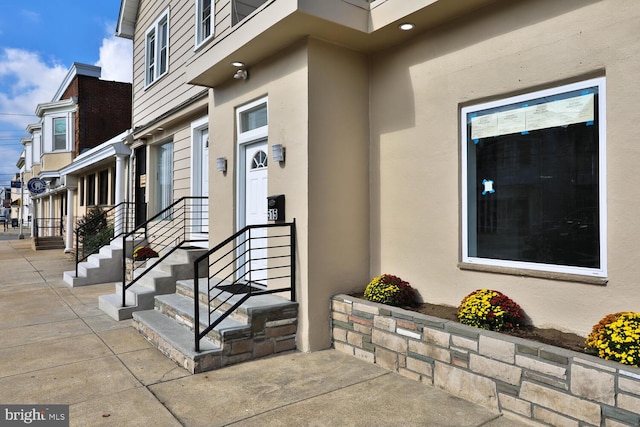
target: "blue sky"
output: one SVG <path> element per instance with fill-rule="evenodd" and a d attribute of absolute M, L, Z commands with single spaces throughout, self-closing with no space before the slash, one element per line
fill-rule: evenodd
<path fill-rule="evenodd" d="M 73 62 L 102 66 L 102 79 L 131 82 L 131 41 L 113 36 L 120 6 L 120 0 L 7 0 L 3 2 L 3 11 L 0 15 L 0 188 L 9 187 L 9 181 L 18 171 L 16 164 L 22 151 L 21 138 L 29 135 L 25 132 L 26 125 L 40 121 L 34 114 L 37 104 L 44 102 L 50 102 Z"/>

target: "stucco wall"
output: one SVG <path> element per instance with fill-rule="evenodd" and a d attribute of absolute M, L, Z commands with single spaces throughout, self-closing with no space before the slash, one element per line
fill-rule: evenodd
<path fill-rule="evenodd" d="M 325 320 L 330 316 L 324 302 L 334 294 L 350 290 L 368 280 L 369 258 L 369 185 L 368 181 L 369 131 L 367 120 L 369 97 L 368 60 L 366 56 L 311 38 L 309 42 L 309 189 L 309 271 L 307 303 L 313 327 L 310 331 L 310 349 L 315 350 L 330 346 L 330 329 Z"/>
<path fill-rule="evenodd" d="M 268 97 L 269 145 L 282 144 L 286 150 L 286 163 L 269 163 L 269 194 L 286 194 L 286 221 L 296 219 L 298 234 L 298 299 L 300 303 L 298 347 L 304 350 L 327 348 L 330 344 L 328 297 L 348 287 L 354 273 L 364 279 L 368 273 L 368 224 L 367 217 L 368 197 L 367 126 L 361 117 L 366 117 L 368 89 L 366 74 L 367 60 L 360 55 L 314 40 L 299 42 L 268 61 L 252 67 L 247 81 L 232 81 L 215 89 L 210 105 L 210 134 L 213 144 L 210 153 L 210 233 L 210 246 L 232 234 L 236 223 L 237 155 L 235 132 L 235 108 L 262 97 Z M 227 173 L 214 172 L 216 157 L 227 157 Z"/>
<path fill-rule="evenodd" d="M 635 137 L 640 129 L 636 116 L 640 106 L 640 86 L 635 83 L 640 65 L 640 47 L 638 21 L 640 10 L 634 1 L 539 1 L 521 2 L 501 1 L 479 13 L 418 37 L 403 46 L 374 56 L 372 61 L 371 92 L 371 274 L 390 273 L 399 275 L 416 287 L 426 301 L 455 305 L 471 291 L 483 287 L 500 290 L 518 302 L 536 325 L 554 327 L 586 335 L 599 319 L 609 313 L 624 310 L 640 311 L 639 265 L 635 248 L 639 239 L 640 177 L 635 172 L 640 156 Z M 608 283 L 604 286 L 528 277 L 462 270 L 457 267 L 460 257 L 460 106 L 582 80 L 595 76 L 605 76 L 607 87 L 606 129 L 608 234 Z"/>

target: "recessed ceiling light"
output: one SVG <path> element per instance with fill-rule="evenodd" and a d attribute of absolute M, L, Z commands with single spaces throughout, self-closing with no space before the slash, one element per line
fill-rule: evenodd
<path fill-rule="evenodd" d="M 415 28 L 415 24 L 406 22 L 407 23 L 402 23 L 397 27 L 401 30 L 405 31 L 409 31 Z"/>
<path fill-rule="evenodd" d="M 161 127 L 159 127 L 155 130 L 159 131 L 163 131 L 163 128 Z"/>
<path fill-rule="evenodd" d="M 243 62 L 239 61 L 234 61 L 230 64 L 236 67 L 244 67 L 245 64 Z"/>

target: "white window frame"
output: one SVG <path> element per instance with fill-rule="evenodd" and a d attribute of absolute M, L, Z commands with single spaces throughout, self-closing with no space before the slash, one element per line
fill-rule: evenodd
<path fill-rule="evenodd" d="M 211 148 L 211 141 L 209 131 L 209 124 L 208 115 L 191 123 L 191 159 L 190 163 L 191 169 L 191 176 L 190 180 L 191 186 L 191 196 L 201 196 L 203 191 L 202 184 L 202 177 L 204 174 L 201 158 L 202 149 L 205 143 L 209 144 L 209 148 Z M 196 240 L 205 240 L 208 235 L 208 222 L 209 208 L 207 199 L 207 205 L 201 208 L 201 202 L 194 201 L 194 218 L 191 225 L 192 231 L 192 238 Z M 206 247 L 206 242 L 194 242 L 194 246 L 205 245 Z M 208 142 L 205 142 L 203 136 L 206 131 Z M 208 169 L 208 176 L 210 176 L 211 170 L 209 160 Z M 202 231 L 203 229 L 207 232 Z"/>
<path fill-rule="evenodd" d="M 169 72 L 169 54 L 170 38 L 169 11 L 167 8 L 149 28 L 145 34 L 145 86 L 147 87 L 151 85 Z M 166 41 L 164 49 L 160 49 L 161 36 L 163 35 L 161 30 L 166 24 Z M 153 51 L 151 51 L 150 40 L 153 40 Z M 165 66 L 162 70 L 163 59 Z"/>
<path fill-rule="evenodd" d="M 244 188 L 246 175 L 246 162 L 244 162 L 246 146 L 251 143 L 263 140 L 268 139 L 268 117 L 269 113 L 268 98 L 264 97 L 236 108 L 236 132 L 237 136 L 236 153 L 236 159 L 239 159 L 236 171 L 236 182 L 238 182 L 239 188 Z M 242 130 L 242 114 L 264 104 L 267 111 L 267 124 L 257 128 L 246 131 Z M 236 202 L 238 207 L 236 220 L 238 225 L 238 229 L 242 228 L 245 224 L 245 204 L 246 202 L 243 190 L 235 192 L 237 198 Z"/>
<path fill-rule="evenodd" d="M 68 120 L 66 116 L 60 116 L 56 117 L 52 117 L 51 126 L 51 133 L 52 137 L 51 144 L 52 152 L 68 151 L 69 149 L 68 145 L 69 135 L 69 125 Z M 64 142 L 64 147 L 60 148 L 56 147 L 56 121 L 63 121 L 65 125 Z"/>
<path fill-rule="evenodd" d="M 175 144 L 172 139 L 167 141 L 153 145 L 154 153 L 154 172 L 156 176 L 156 189 L 154 192 L 154 203 L 156 214 L 168 207 L 174 202 L 175 188 L 174 176 L 175 158 Z M 169 158 L 162 164 L 161 152 L 162 148 L 170 145 L 170 150 L 163 151 L 169 154 Z M 167 178 L 168 191 L 160 186 L 161 174 L 165 179 Z M 172 215 L 170 212 L 159 218 L 168 220 L 172 219 Z M 162 166 L 166 166 L 168 170 L 164 171 Z"/>
<path fill-rule="evenodd" d="M 195 0 L 195 7 L 196 11 L 195 18 L 195 47 L 197 48 L 203 44 L 214 36 L 215 28 L 215 0 L 210 0 L 209 30 L 209 34 L 204 34 L 203 22 L 202 18 L 203 4 L 203 0 Z"/>
<path fill-rule="evenodd" d="M 596 78 L 571 84 L 565 85 L 490 102 L 465 107 L 461 109 L 460 121 L 461 129 L 461 187 L 462 191 L 461 206 L 462 231 L 461 236 L 462 263 L 513 269 L 569 274 L 603 278 L 607 276 L 607 219 L 606 202 L 607 198 L 606 189 L 606 85 L 605 78 Z M 590 87 L 598 87 L 598 131 L 599 181 L 598 186 L 599 196 L 599 216 L 600 268 L 577 267 L 562 265 L 492 259 L 469 256 L 469 224 L 468 173 L 469 165 L 467 116 L 475 112 L 518 103 L 525 103 L 531 100 L 573 91 L 586 89 Z"/>

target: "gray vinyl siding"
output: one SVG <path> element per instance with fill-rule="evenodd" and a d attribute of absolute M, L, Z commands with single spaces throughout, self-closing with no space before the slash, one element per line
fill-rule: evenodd
<path fill-rule="evenodd" d="M 174 197 L 177 199 L 186 196 L 191 196 L 191 130 L 190 125 L 185 126 L 174 134 Z"/>
<path fill-rule="evenodd" d="M 141 2 L 136 26 L 134 48 L 134 82 L 133 123 L 134 127 L 143 126 L 166 113 L 200 92 L 203 88 L 186 84 L 185 79 L 185 64 L 194 56 L 194 26 L 195 2 L 191 0 L 175 0 L 153 1 L 147 0 Z M 145 58 L 146 32 L 167 9 L 169 10 L 169 65 L 167 74 L 159 78 L 149 86 L 145 86 Z"/>

